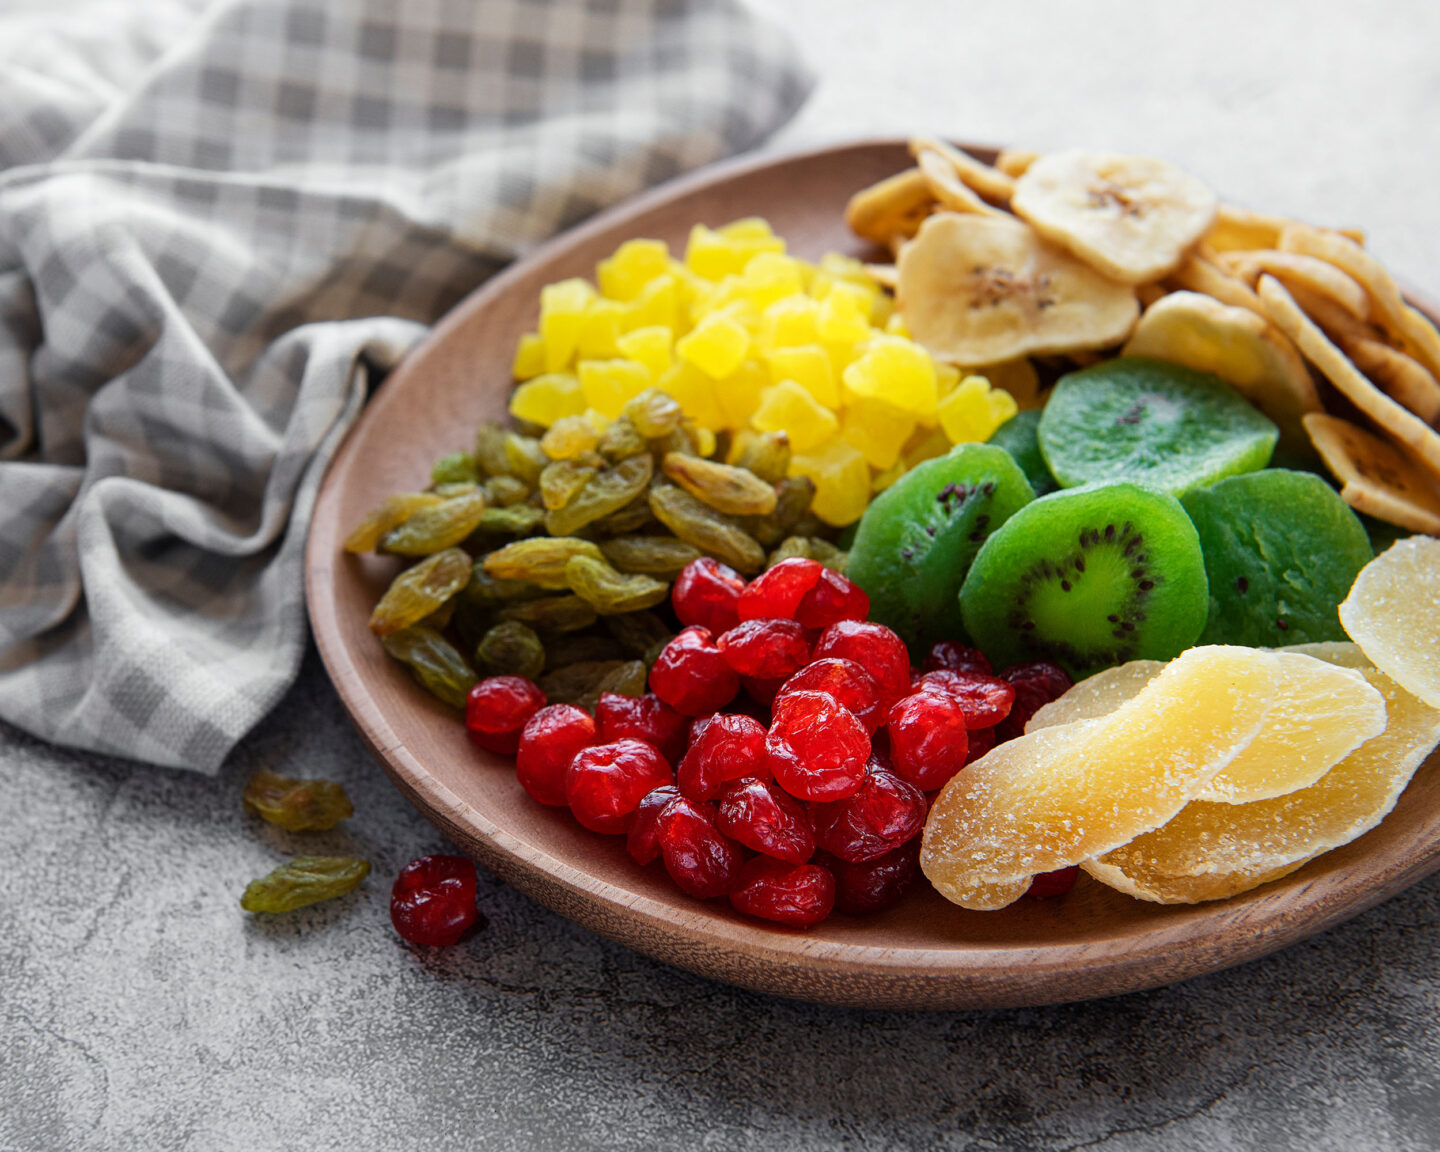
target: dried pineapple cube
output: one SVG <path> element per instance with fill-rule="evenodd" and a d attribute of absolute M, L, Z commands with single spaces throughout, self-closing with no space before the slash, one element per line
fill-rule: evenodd
<path fill-rule="evenodd" d="M 856 286 L 842 282 L 834 285 L 820 302 L 816 321 L 817 333 L 822 341 L 829 343 L 853 342 L 865 339 L 872 333 L 869 318 L 870 298 Z"/>
<path fill-rule="evenodd" d="M 652 279 L 629 304 L 621 318 L 621 330 L 627 332 L 650 326 L 659 326 L 678 331 L 680 316 L 680 283 L 674 275 L 667 273 Z"/>
<path fill-rule="evenodd" d="M 982 376 L 969 376 L 964 379 L 939 404 L 938 412 L 941 426 L 953 444 L 988 441 L 1001 424 L 1013 417 L 1019 409 L 1009 392 L 992 388 L 988 380 Z"/>
<path fill-rule="evenodd" d="M 680 358 L 700 369 L 714 381 L 729 375 L 745 360 L 750 344 L 750 335 L 743 325 L 733 318 L 722 313 L 711 313 L 700 320 L 692 330 L 676 342 L 676 352 Z"/>
<path fill-rule="evenodd" d="M 794 380 L 812 394 L 818 403 L 833 409 L 840 405 L 840 395 L 830 358 L 823 347 L 814 344 L 793 347 L 777 348 L 765 353 L 765 359 L 769 367 L 771 379 L 776 382 L 785 379 Z"/>
<path fill-rule="evenodd" d="M 670 328 L 660 325 L 650 325 L 623 333 L 617 340 L 618 351 L 627 359 L 643 364 L 650 372 L 653 379 L 658 380 L 673 363 L 673 333 Z"/>
<path fill-rule="evenodd" d="M 586 404 L 611 419 L 619 416 L 629 400 L 652 385 L 650 371 L 642 364 L 624 359 L 582 360 L 578 366 L 579 383 Z"/>
<path fill-rule="evenodd" d="M 741 281 L 742 288 L 747 297 L 760 311 L 780 300 L 803 292 L 803 280 L 799 261 L 780 253 L 762 252 L 751 259 L 745 268 Z"/>
<path fill-rule="evenodd" d="M 516 380 L 523 381 L 531 379 L 545 372 L 545 347 L 544 342 L 538 333 L 526 333 L 519 339 L 512 365 L 512 375 Z"/>
<path fill-rule="evenodd" d="M 859 519 L 868 504 L 871 494 L 871 473 L 863 455 L 840 437 L 836 437 L 808 451 L 798 452 L 791 459 L 790 474 L 808 477 L 817 487 L 810 509 L 815 515 L 832 526 L 843 527 Z"/>
<path fill-rule="evenodd" d="M 785 249 L 784 241 L 770 234 L 767 225 L 763 236 L 757 226 L 752 227 L 749 222 L 738 221 L 716 232 L 699 223 L 692 228 L 686 248 L 685 265 L 693 272 L 710 280 L 719 280 L 726 275 L 742 273 L 751 259 L 764 252 L 783 253 Z"/>
<path fill-rule="evenodd" d="M 616 301 L 597 297 L 587 308 L 576 348 L 576 356 L 580 361 L 616 358 L 620 352 L 617 341 L 621 331 L 622 318 L 626 306 Z"/>
<path fill-rule="evenodd" d="M 775 348 L 811 345 L 819 341 L 817 325 L 820 304 L 806 296 L 794 296 L 778 300 L 765 309 L 759 333 L 759 343 L 766 348 Z"/>
<path fill-rule="evenodd" d="M 762 392 L 771 383 L 771 377 L 760 363 L 754 360 L 746 360 L 733 373 L 716 383 L 714 389 L 717 400 L 725 418 L 724 428 L 744 428 L 760 405 Z"/>
<path fill-rule="evenodd" d="M 899 461 L 901 450 L 916 428 L 915 417 L 882 400 L 858 399 L 846 408 L 841 426 L 841 437 L 861 452 L 870 466 L 882 472 L 892 467 Z"/>
<path fill-rule="evenodd" d="M 793 449 L 798 453 L 807 452 L 835 436 L 839 428 L 839 421 L 833 411 L 819 404 L 807 390 L 788 378 L 762 391 L 759 405 L 750 421 L 752 427 L 760 431 L 787 432 Z"/>
<path fill-rule="evenodd" d="M 601 291 L 605 296 L 618 301 L 631 301 L 637 298 L 648 284 L 669 271 L 670 261 L 668 249 L 664 242 L 656 240 L 634 239 L 622 243 L 611 257 L 600 262 L 597 267 L 597 280 Z"/>
<path fill-rule="evenodd" d="M 595 295 L 595 289 L 586 281 L 579 278 L 572 278 L 543 287 L 540 294 L 540 310 L 539 333 L 544 345 L 544 363 L 546 372 L 558 372 L 569 366 L 575 353 L 586 319 L 586 312 Z"/>
<path fill-rule="evenodd" d="M 680 404 L 686 416 L 700 426 L 716 432 L 728 426 L 726 415 L 719 402 L 716 384 L 709 376 L 686 361 L 680 359 L 656 381 L 656 387 L 670 395 Z"/>
<path fill-rule="evenodd" d="M 515 418 L 546 427 L 567 416 L 576 416 L 585 410 L 586 403 L 581 384 L 575 375 L 567 373 L 547 373 L 535 377 L 519 385 L 510 396 L 509 410 Z"/>
<path fill-rule="evenodd" d="M 853 396 L 884 400 L 916 416 L 927 416 L 936 413 L 938 405 L 938 390 L 934 363 L 924 349 L 905 339 L 877 335 L 869 344 L 863 354 L 845 369 L 842 377 L 848 393 Z"/>

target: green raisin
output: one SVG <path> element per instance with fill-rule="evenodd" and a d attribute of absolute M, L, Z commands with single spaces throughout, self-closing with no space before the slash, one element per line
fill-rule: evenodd
<path fill-rule="evenodd" d="M 603 559 L 598 546 L 592 542 L 566 536 L 548 538 L 540 537 L 517 541 L 490 553 L 483 559 L 484 569 L 490 576 L 499 579 L 525 581 L 545 589 L 557 591 L 570 589 L 565 574 L 566 563 L 575 556 L 589 556 L 597 560 Z"/>
<path fill-rule="evenodd" d="M 459 482 L 434 484 L 430 490 L 436 495 L 444 499 L 448 499 L 480 491 L 480 487 L 475 481 L 463 481 Z"/>
<path fill-rule="evenodd" d="M 242 794 L 242 802 L 246 811 L 292 832 L 330 830 L 355 812 L 343 785 L 323 779 L 303 780 L 283 776 L 269 769 L 261 769 L 250 778 Z"/>
<path fill-rule="evenodd" d="M 681 406 L 672 396 L 653 388 L 641 392 L 626 403 L 624 411 L 638 433 L 647 440 L 666 436 L 679 427 L 683 414 Z"/>
<path fill-rule="evenodd" d="M 590 524 L 623 508 L 644 491 L 653 476 L 654 462 L 647 453 L 623 460 L 615 467 L 596 474 L 563 506 L 547 511 L 546 526 L 551 535 L 557 537 L 567 536 Z"/>
<path fill-rule="evenodd" d="M 796 525 L 809 509 L 815 493 L 814 483 L 806 476 L 785 477 L 776 487 L 777 501 L 774 509 L 767 516 L 743 518 L 739 523 L 765 547 L 773 547 L 787 536 L 796 534 Z"/>
<path fill-rule="evenodd" d="M 382 638 L 382 644 L 391 656 L 407 664 L 416 680 L 433 695 L 456 708 L 464 708 L 469 690 L 478 679 L 462 655 L 438 632 L 422 625 L 415 625 Z"/>
<path fill-rule="evenodd" d="M 543 505 L 548 511 L 563 508 L 597 475 L 599 469 L 571 460 L 563 460 L 549 463 L 540 474 L 539 489 Z"/>
<path fill-rule="evenodd" d="M 484 482 L 484 487 L 488 503 L 495 507 L 510 507 L 525 502 L 530 495 L 531 489 L 521 480 L 512 476 L 502 475 L 492 477 Z"/>
<path fill-rule="evenodd" d="M 572 459 L 594 450 L 599 442 L 600 434 L 590 422 L 581 415 L 562 417 L 554 422 L 541 439 L 541 448 L 551 460 Z"/>
<path fill-rule="evenodd" d="M 443 603 L 434 611 L 422 618 L 419 622 L 438 631 L 443 632 L 448 627 L 461 600 L 458 595 L 450 598 Z"/>
<path fill-rule="evenodd" d="M 625 650 L 613 637 L 587 633 L 558 635 L 550 639 L 546 646 L 547 669 L 555 669 L 579 662 L 614 661 L 622 660 L 627 654 Z M 627 619 L 623 617 L 608 617 L 606 621 Z"/>
<path fill-rule="evenodd" d="M 648 447 L 645 441 L 629 418 L 622 415 L 611 422 L 601 436 L 597 446 L 598 452 L 613 464 L 648 452 Z"/>
<path fill-rule="evenodd" d="M 542 675 L 536 683 L 545 694 L 548 702 L 574 704 L 598 685 L 608 675 L 630 662 L 619 660 L 603 661 L 583 661 L 559 667 Z"/>
<path fill-rule="evenodd" d="M 432 484 L 471 483 L 477 482 L 480 478 L 474 456 L 467 452 L 459 451 L 442 457 L 433 463 L 431 473 Z"/>
<path fill-rule="evenodd" d="M 260 879 L 250 882 L 241 898 L 241 907 L 248 912 L 283 913 L 344 895 L 357 888 L 370 872 L 370 861 L 349 856 L 301 856 L 291 860 Z"/>
<path fill-rule="evenodd" d="M 596 520 L 588 527 L 598 534 L 611 535 L 618 535 L 635 532 L 639 529 L 656 522 L 651 510 L 646 492 L 642 492 L 629 503 L 614 513 Z"/>
<path fill-rule="evenodd" d="M 435 612 L 467 585 L 471 576 L 472 562 L 468 554 L 458 548 L 448 548 L 403 571 L 397 576 L 373 611 L 370 620 L 370 630 L 381 636 L 388 635 L 416 623 Z"/>
<path fill-rule="evenodd" d="M 787 433 L 775 432 L 754 433 L 742 438 L 742 447 L 733 463 L 752 472 L 761 479 L 772 484 L 779 484 L 787 477 L 792 453 Z"/>
<path fill-rule="evenodd" d="M 399 526 L 420 510 L 432 507 L 442 502 L 442 497 L 429 492 L 410 492 L 393 495 L 377 508 L 368 513 L 344 541 L 345 550 L 354 553 L 363 553 L 375 550 L 382 536 Z"/>
<path fill-rule="evenodd" d="M 508 433 L 505 427 L 493 421 L 486 421 L 478 431 L 473 455 L 479 472 L 489 477 L 508 476 L 514 475 L 506 451 L 505 441 Z"/>
<path fill-rule="evenodd" d="M 508 620 L 525 624 L 541 632 L 564 632 L 577 631 L 596 623 L 597 614 L 594 608 L 578 596 L 571 594 L 562 596 L 550 596 L 511 605 L 501 609 L 496 615 L 501 621 Z"/>
<path fill-rule="evenodd" d="M 490 629 L 476 648 L 476 662 L 486 675 L 517 675 L 533 680 L 544 670 L 546 659 L 544 647 L 535 631 L 519 621 L 507 620 Z"/>
<path fill-rule="evenodd" d="M 647 687 L 647 666 L 640 660 L 625 661 L 604 676 L 582 694 L 576 702 L 578 706 L 593 713 L 602 694 L 611 693 L 637 698 L 644 695 Z"/>
<path fill-rule="evenodd" d="M 510 579 L 496 579 L 485 571 L 483 559 L 473 562 L 470 579 L 461 593 L 465 600 L 479 607 L 486 607 L 544 596 L 546 590 L 526 581 Z"/>
<path fill-rule="evenodd" d="M 672 580 L 690 563 L 701 556 L 701 552 L 691 544 L 671 536 L 621 536 L 599 542 L 599 547 L 609 563 L 621 572 L 646 574 Z"/>
<path fill-rule="evenodd" d="M 662 466 L 664 473 L 692 495 L 718 511 L 726 514 L 763 516 L 773 511 L 777 502 L 776 489 L 747 470 L 683 453 L 669 453 L 663 459 Z"/>
<path fill-rule="evenodd" d="M 848 555 L 823 538 L 815 537 L 792 536 L 786 538 L 770 555 L 767 561 L 767 570 L 785 559 L 802 558 L 814 560 L 826 567 L 843 574 Z"/>
<path fill-rule="evenodd" d="M 482 516 L 477 528 L 477 532 L 515 536 L 521 536 L 536 532 L 542 527 L 544 520 L 544 510 L 525 504 L 517 504 L 509 507 L 487 508 Z"/>
<path fill-rule="evenodd" d="M 626 575 L 617 571 L 604 561 L 585 556 L 576 556 L 567 563 L 566 575 L 572 590 L 603 616 L 635 611 L 651 607 L 665 600 L 669 593 L 669 585 L 645 575 Z"/>
<path fill-rule="evenodd" d="M 650 506 L 657 518 L 678 537 L 745 574 L 759 573 L 764 563 L 765 554 L 760 544 L 734 521 L 716 511 L 680 488 L 661 484 L 651 489 L 649 496 Z"/>
<path fill-rule="evenodd" d="M 643 659 L 657 644 L 662 647 L 672 639 L 674 634 L 661 618 L 653 612 L 643 610 L 624 614 L 604 617 L 604 624 L 607 630 L 630 656 Z"/>
<path fill-rule="evenodd" d="M 432 554 L 459 544 L 476 529 L 487 506 L 483 491 L 475 490 L 418 511 L 380 540 L 380 550 L 386 553 L 415 556 Z"/>
<path fill-rule="evenodd" d="M 537 484 L 542 471 L 550 461 L 541 448 L 538 439 L 520 435 L 512 432 L 505 435 L 504 450 L 510 473 L 534 488 Z"/>

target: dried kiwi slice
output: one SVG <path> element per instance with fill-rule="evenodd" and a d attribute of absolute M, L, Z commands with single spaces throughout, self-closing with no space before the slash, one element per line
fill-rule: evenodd
<path fill-rule="evenodd" d="M 1058 492 L 1034 501 L 1013 515 L 980 549 L 960 590 L 960 604 L 967 631 L 996 666 L 1034 659 L 1057 660 L 1078 677 L 1135 659 L 1169 660 L 1194 643 L 1205 626 L 1208 608 L 1207 582 L 1198 534 L 1179 502 L 1174 497 L 1127 482 Z"/>
<path fill-rule="evenodd" d="M 1042 409 L 1029 409 L 1017 413 L 998 428 L 987 443 L 1003 448 L 1010 453 L 1026 476 L 1038 497 L 1054 491 L 1060 486 L 1048 469 L 1038 443 L 1038 426 L 1042 413 Z"/>
<path fill-rule="evenodd" d="M 1261 469 L 1269 462 L 1278 438 L 1278 428 L 1217 376 L 1142 357 L 1120 357 L 1060 378 L 1043 412 L 1038 429 L 1039 446 L 1053 475 L 1064 488 L 1111 481 L 1132 481 L 1176 496 L 1235 474 Z"/>
<path fill-rule="evenodd" d="M 1365 530 L 1357 516 L 1324 480 L 1310 473 L 1269 469 L 1228 479 L 1186 495 L 1181 501 L 1199 533 L 1209 584 L 1209 617 L 1200 642 L 1268 647 L 1347 639 L 1337 609 L 1373 552 Z"/>
<path fill-rule="evenodd" d="M 871 619 L 893 628 L 918 656 L 935 640 L 957 638 L 964 635 L 956 596 L 973 557 L 992 533 L 1034 498 L 1034 491 L 1011 455 L 1003 449 L 983 444 L 964 444 L 941 457 L 919 464 L 873 500 L 861 519 L 849 554 L 846 575 L 862 587 L 871 598 Z"/>

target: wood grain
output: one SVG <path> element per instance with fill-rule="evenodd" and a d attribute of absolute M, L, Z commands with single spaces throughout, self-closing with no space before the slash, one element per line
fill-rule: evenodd
<path fill-rule="evenodd" d="M 881 140 L 712 168 L 636 199 L 553 241 L 470 295 L 393 372 L 339 452 L 319 495 L 307 549 L 307 596 L 314 633 L 333 682 L 365 741 L 399 788 L 444 834 L 486 868 L 563 916 L 648 955 L 708 977 L 755 990 L 831 1004 L 896 1008 L 981 1008 L 1041 1004 L 1111 995 L 1162 985 L 1250 960 L 1321 931 L 1391 896 L 1440 866 L 1440 756 L 1431 756 L 1381 827 L 1280 881 L 1227 901 L 1190 907 L 1163 907 L 1132 900 L 1084 877 L 1063 900 L 1023 901 L 998 913 L 973 913 L 950 905 L 922 883 L 897 909 L 865 919 L 836 916 L 806 933 L 770 927 L 737 916 L 723 902 L 696 903 L 677 892 L 656 865 L 642 870 L 625 854 L 623 840 L 585 832 L 564 813 L 535 804 L 519 789 L 510 759 L 483 753 L 468 741 L 454 713 L 419 689 L 400 665 L 388 659 L 367 629 L 368 613 L 394 574 L 393 561 L 344 554 L 340 544 L 349 528 L 390 492 L 424 486 L 433 458 L 468 446 L 478 422 L 504 413 L 515 338 L 535 326 L 539 288 L 565 276 L 592 276 L 595 263 L 628 237 L 655 236 L 681 250 L 692 223 L 718 225 L 740 216 L 765 215 L 798 255 L 814 259 L 830 249 L 874 257 L 843 228 L 842 209 L 851 192 L 909 164 L 902 142 Z"/>

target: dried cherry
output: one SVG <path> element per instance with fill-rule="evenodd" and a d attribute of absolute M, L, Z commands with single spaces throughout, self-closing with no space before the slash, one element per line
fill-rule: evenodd
<path fill-rule="evenodd" d="M 897 702 L 889 711 L 887 728 L 890 742 L 890 753 L 895 773 L 924 791 L 939 789 L 967 764 L 969 742 L 966 715 L 960 703 L 952 697 L 936 691 L 920 691 Z"/>
<path fill-rule="evenodd" d="M 856 792 L 864 778 L 871 740 L 862 723 L 832 696 L 822 692 L 797 692 L 777 697 L 773 721 L 766 740 L 770 767 L 779 785 L 796 798 L 815 801 L 839 800 Z"/>
<path fill-rule="evenodd" d="M 766 856 L 759 856 L 749 861 L 740 868 L 730 895 L 731 905 L 740 912 L 792 927 L 805 928 L 820 922 L 829 915 L 834 905 L 836 888 L 835 879 L 826 868 L 813 864 L 796 864 Z"/>
<path fill-rule="evenodd" d="M 815 842 L 809 816 L 803 804 L 778 786 L 757 778 L 746 778 L 729 783 L 720 794 L 716 822 L 721 832 L 752 850 L 793 863 L 804 863 L 814 852 Z"/>
<path fill-rule="evenodd" d="M 670 596 L 676 615 L 683 625 L 699 625 L 717 636 L 733 627 L 739 622 L 737 602 L 746 585 L 744 578 L 732 568 L 710 557 L 702 557 L 687 564 L 677 577 Z"/>
<path fill-rule="evenodd" d="M 784 680 L 806 666 L 811 657 L 811 646 L 802 625 L 791 619 L 766 618 L 747 620 L 717 638 L 716 645 L 729 665 L 742 676 L 764 680 Z"/>
<path fill-rule="evenodd" d="M 465 725 L 471 740 L 483 748 L 500 754 L 513 755 L 517 750 L 522 730 L 531 717 L 546 704 L 545 693 L 535 684 L 522 676 L 492 676 L 478 682 L 469 690 L 466 701 Z"/>
<path fill-rule="evenodd" d="M 483 927 L 485 922 L 475 904 L 477 877 L 475 865 L 466 857 L 454 855 L 429 855 L 412 861 L 402 868 L 393 885 L 390 906 L 391 923 L 402 938 L 413 944 L 425 946 L 443 946 L 455 944 L 474 928 Z"/>
<path fill-rule="evenodd" d="M 706 899 L 728 894 L 744 858 L 741 848 L 720 833 L 708 811 L 682 795 L 671 800 L 661 810 L 657 819 L 657 842 L 666 871 L 682 891 L 698 899 Z"/>
<path fill-rule="evenodd" d="M 745 777 L 768 778 L 770 774 L 766 750 L 766 728 L 752 717 L 735 714 L 716 714 L 700 731 L 677 769 L 677 783 L 682 793 L 692 800 L 699 802 L 713 800 L 727 782 Z"/>
<path fill-rule="evenodd" d="M 592 746 L 577 753 L 566 771 L 566 800 L 579 823 L 590 830 L 605 833 L 623 833 L 628 831 L 635 811 L 643 797 L 656 787 L 674 782 L 669 764 L 653 746 L 634 739 L 623 739 L 616 742 Z"/>
<path fill-rule="evenodd" d="M 923 829 L 928 809 L 927 801 L 920 790 L 897 775 L 883 770 L 868 771 L 857 791 L 841 801 L 812 804 L 811 817 L 817 846 L 847 862 L 860 862 L 884 855 L 919 835 Z"/>
<path fill-rule="evenodd" d="M 543 805 L 565 806 L 567 802 L 565 780 L 570 763 L 578 752 L 596 742 L 596 723 L 586 711 L 573 705 L 557 704 L 540 709 L 527 722 L 521 733 L 516 754 L 516 771 L 519 782 L 529 795 Z"/>
<path fill-rule="evenodd" d="M 692 717 L 717 712 L 732 700 L 739 689 L 739 676 L 726 660 L 713 641 L 711 633 L 703 627 L 692 626 L 683 629 L 662 651 L 649 672 L 649 685 L 654 694 L 681 714 Z"/>
<path fill-rule="evenodd" d="M 739 598 L 737 606 L 740 621 L 770 618 L 794 619 L 797 609 L 805 596 L 820 580 L 825 569 L 817 561 L 806 558 L 794 557 L 781 561 L 751 581 Z"/>

